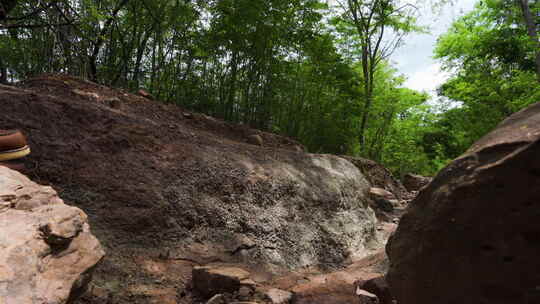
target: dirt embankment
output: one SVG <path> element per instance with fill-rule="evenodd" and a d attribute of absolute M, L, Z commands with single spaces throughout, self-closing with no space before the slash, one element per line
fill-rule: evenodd
<path fill-rule="evenodd" d="M 40 183 L 52 185 L 67 203 L 81 208 L 88 214 L 93 231 L 103 244 L 108 255 L 97 271 L 94 282 L 96 298 L 90 297 L 85 300 L 103 303 L 103 298 L 112 303 L 193 303 L 188 285 L 192 266 L 214 262 L 228 262 L 252 265 L 261 281 L 269 280 L 270 274 L 286 270 L 314 267 L 331 269 L 368 254 L 382 246 L 374 213 L 368 206 L 369 183 L 358 169 L 346 160 L 335 156 L 306 154 L 299 143 L 287 138 L 228 123 L 200 114 L 190 113 L 176 106 L 163 104 L 141 97 L 66 76 L 44 76 L 23 82 L 15 87 L 0 86 L 0 127 L 5 128 L 21 128 L 27 133 L 33 152 L 27 163 L 29 177 Z"/>

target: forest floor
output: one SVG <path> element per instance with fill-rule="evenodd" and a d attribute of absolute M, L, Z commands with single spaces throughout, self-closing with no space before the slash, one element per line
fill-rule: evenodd
<path fill-rule="evenodd" d="M 67 203 L 83 209 L 89 216 L 92 230 L 105 247 L 108 256 L 96 270 L 91 288 L 81 303 L 133 303 L 198 303 L 191 291 L 191 271 L 194 266 L 215 263 L 240 263 L 224 246 L 212 246 L 207 242 L 190 242 L 181 247 L 176 241 L 188 236 L 178 226 L 195 230 L 201 219 L 188 216 L 184 210 L 172 210 L 158 201 L 167 199 L 167 191 L 161 191 L 175 179 L 189 185 L 193 180 L 192 174 L 199 174 L 197 181 L 207 175 L 219 179 L 221 170 L 235 171 L 231 155 L 247 155 L 262 162 L 275 158 L 301 163 L 305 157 L 302 145 L 289 138 L 252 129 L 244 125 L 231 124 L 208 116 L 187 111 L 175 105 L 159 103 L 144 97 L 67 76 L 49 75 L 25 81 L 13 87 L 0 85 L 2 110 L 0 121 L 2 128 L 22 128 L 28 135 L 33 152 L 27 163 L 26 175 L 38 183 L 52 185 Z M 325 274 L 318 268 L 304 269 L 292 273 L 282 270 L 280 275 L 252 266 L 257 262 L 242 266 L 249 269 L 258 284 L 294 290 L 312 290 L 318 281 L 327 281 L 328 276 L 336 282 L 335 291 L 352 295 L 352 285 L 354 280 L 374 277 L 384 272 L 385 254 L 381 252 L 359 261 L 350 261 L 330 274 Z M 201 153 L 209 154 L 208 147 L 216 147 L 211 159 L 206 158 L 204 166 L 197 160 Z M 220 191 L 220 185 L 209 183 L 203 187 Z M 382 229 L 389 233 L 395 227 L 386 225 Z M 220 170 L 206 170 L 207 163 Z"/>

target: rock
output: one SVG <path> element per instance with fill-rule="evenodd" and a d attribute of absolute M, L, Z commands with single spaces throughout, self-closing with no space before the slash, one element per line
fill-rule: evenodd
<path fill-rule="evenodd" d="M 253 291 L 251 288 L 245 286 L 241 286 L 238 291 L 238 296 L 240 300 L 249 300 L 250 296 L 252 295 Z"/>
<path fill-rule="evenodd" d="M 380 198 L 385 199 L 390 201 L 395 199 L 395 195 L 384 189 L 375 187 L 371 187 L 369 192 L 372 197 L 377 199 Z"/>
<path fill-rule="evenodd" d="M 112 97 L 107 99 L 106 100 L 105 98 L 104 103 L 108 104 L 111 108 L 116 109 L 121 109 L 122 105 L 122 101 L 117 97 Z"/>
<path fill-rule="evenodd" d="M 79 209 L 65 205 L 52 188 L 35 184 L 22 174 L 0 166 L 0 303 L 35 304 L 53 304 L 71 302 L 85 291 L 91 279 L 93 270 L 105 254 L 99 242 L 90 232 L 87 216 Z"/>
<path fill-rule="evenodd" d="M 216 294 L 210 299 L 205 303 L 207 304 L 226 304 L 226 298 L 221 294 Z"/>
<path fill-rule="evenodd" d="M 73 93 L 77 95 L 89 98 L 92 98 L 98 100 L 100 96 L 97 93 L 93 92 L 88 92 L 78 89 L 73 89 L 72 92 Z"/>
<path fill-rule="evenodd" d="M 369 280 L 359 281 L 354 284 L 360 289 L 364 290 L 377 296 L 379 300 L 380 304 L 392 304 L 394 299 L 393 298 L 389 287 L 384 276 L 379 277 L 375 278 Z"/>
<path fill-rule="evenodd" d="M 348 160 L 356 166 L 363 174 L 367 178 L 371 185 L 373 187 L 385 189 L 394 195 L 394 197 L 398 199 L 402 199 L 408 195 L 407 191 L 398 179 L 396 179 L 390 171 L 383 166 L 374 161 L 362 158 L 356 157 L 344 156 L 340 156 Z"/>
<path fill-rule="evenodd" d="M 394 210 L 394 206 L 390 201 L 383 198 L 377 198 L 379 199 L 375 199 L 375 208 L 384 212 L 388 213 L 392 213 Z"/>
<path fill-rule="evenodd" d="M 253 135 L 248 136 L 248 142 L 251 144 L 261 146 L 263 145 L 263 140 L 261 136 L 257 134 L 253 134 Z"/>
<path fill-rule="evenodd" d="M 364 304 L 379 304 L 379 300 L 377 296 L 365 290 L 361 289 L 357 287 L 356 291 L 356 295 L 359 297 L 360 301 L 359 303 Z"/>
<path fill-rule="evenodd" d="M 202 267 L 194 267 L 192 273 L 194 289 L 202 296 L 208 298 L 221 293 L 233 293 L 239 290 L 241 285 L 241 281 L 247 279 L 250 273 L 240 268 L 221 266 L 204 266 Z"/>
<path fill-rule="evenodd" d="M 286 291 L 278 289 L 273 288 L 265 292 L 264 295 L 269 299 L 272 304 L 287 304 L 292 302 L 293 294 L 293 293 Z"/>
<path fill-rule="evenodd" d="M 393 295 L 400 304 L 464 303 L 519 304 L 540 303 L 540 202 L 540 103 L 537 103 L 505 120 L 493 131 L 474 144 L 467 152 L 441 171 L 410 205 L 407 213 L 403 216 L 396 232 L 387 245 L 391 266 L 387 276 Z"/>
<path fill-rule="evenodd" d="M 155 98 L 150 94 L 150 93 L 143 89 L 141 89 L 137 92 L 139 96 L 152 100 Z"/>
<path fill-rule="evenodd" d="M 404 176 L 403 180 L 403 184 L 408 191 L 411 192 L 415 191 L 419 191 L 426 186 L 432 181 L 432 178 L 418 175 L 412 174 L 409 173 Z"/>

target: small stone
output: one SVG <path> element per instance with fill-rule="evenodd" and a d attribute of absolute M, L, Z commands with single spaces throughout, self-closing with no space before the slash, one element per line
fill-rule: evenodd
<path fill-rule="evenodd" d="M 393 297 L 389 287 L 384 276 L 379 277 L 368 280 L 354 282 L 358 289 L 366 291 L 373 294 L 377 296 L 381 304 L 392 304 Z"/>
<path fill-rule="evenodd" d="M 113 97 L 111 98 L 105 99 L 104 102 L 108 104 L 111 108 L 116 109 L 120 109 L 122 105 L 122 104 L 121 100 L 117 97 Z"/>
<path fill-rule="evenodd" d="M 376 295 L 364 290 L 357 287 L 356 291 L 356 295 L 360 298 L 360 303 L 365 304 L 379 304 L 379 300 L 377 296 Z"/>
<path fill-rule="evenodd" d="M 263 140 L 261 136 L 257 134 L 253 134 L 253 135 L 248 136 L 248 142 L 251 144 L 261 146 L 263 145 Z"/>
<path fill-rule="evenodd" d="M 107 289 L 100 287 L 94 285 L 94 286 L 91 287 L 90 292 L 92 296 L 101 300 L 107 300 L 109 296 L 109 292 Z"/>
<path fill-rule="evenodd" d="M 270 300 L 272 304 L 284 304 L 289 303 L 291 302 L 293 297 L 293 293 L 286 291 L 278 289 L 271 289 L 266 292 L 265 291 L 265 296 Z"/>
<path fill-rule="evenodd" d="M 80 96 L 87 97 L 95 99 L 99 99 L 99 95 L 96 93 L 92 92 L 88 92 L 77 89 L 73 89 L 72 92 L 73 93 Z"/>
<path fill-rule="evenodd" d="M 214 295 L 211 299 L 206 302 L 206 304 L 225 304 L 226 299 L 225 298 L 222 294 L 216 294 L 218 295 Z"/>
<path fill-rule="evenodd" d="M 371 187 L 373 188 L 370 188 L 369 193 L 373 198 L 378 199 L 383 199 L 388 200 L 390 201 L 395 200 L 395 195 L 390 192 L 384 189 L 375 187 Z"/>
<path fill-rule="evenodd" d="M 252 293 L 252 289 L 248 287 L 244 286 L 242 288 L 241 286 L 238 292 L 239 299 L 244 300 L 249 300 L 250 297 Z"/>
<path fill-rule="evenodd" d="M 155 98 L 149 93 L 143 89 L 141 89 L 138 91 L 138 95 L 142 96 L 143 97 L 151 100 Z"/>
<path fill-rule="evenodd" d="M 240 282 L 241 287 L 242 286 L 243 286 L 247 287 L 251 289 L 255 289 L 257 285 L 258 284 L 251 279 L 245 279 Z"/>
<path fill-rule="evenodd" d="M 233 293 L 239 290 L 241 285 L 241 282 L 249 277 L 249 273 L 241 268 L 231 267 L 205 266 L 203 267 L 194 267 L 192 273 L 194 289 L 200 294 L 205 297 L 210 297 L 217 294 L 224 293 Z"/>

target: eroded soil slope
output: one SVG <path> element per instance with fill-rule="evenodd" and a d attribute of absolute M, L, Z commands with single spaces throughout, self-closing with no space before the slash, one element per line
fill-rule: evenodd
<path fill-rule="evenodd" d="M 189 303 L 193 302 L 188 284 L 192 265 L 214 262 L 232 262 L 255 265 L 261 281 L 270 279 L 270 272 L 316 266 L 323 268 L 338 267 L 348 260 L 365 256 L 380 245 L 376 229 L 376 219 L 366 200 L 366 194 L 370 186 L 359 170 L 346 160 L 333 156 L 304 154 L 299 144 L 286 138 L 227 123 L 199 114 L 189 113 L 173 105 L 167 105 L 67 76 L 44 76 L 20 83 L 16 87 L 0 86 L 0 127 L 5 128 L 21 128 L 27 133 L 33 152 L 27 163 L 29 177 L 38 182 L 52 185 L 66 202 L 81 208 L 88 214 L 93 231 L 106 248 L 107 257 L 98 269 L 94 282 L 96 299 L 87 297 L 87 301 L 117 303 Z M 263 141 L 252 140 L 255 133 Z"/>

